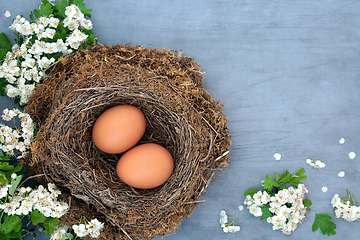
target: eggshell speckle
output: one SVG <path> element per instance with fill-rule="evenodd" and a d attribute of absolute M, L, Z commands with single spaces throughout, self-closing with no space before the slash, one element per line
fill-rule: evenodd
<path fill-rule="evenodd" d="M 137 144 L 137 143 L 145 133 L 146 125 L 146 120 L 144 115 L 141 110 L 134 106 L 130 105 L 118 105 L 107 110 L 102 114 L 97 119 L 94 124 L 92 133 L 93 141 L 97 148 L 104 152 L 112 154 L 116 154 L 121 153 L 126 151 L 132 147 Z"/>
<path fill-rule="evenodd" d="M 136 188 L 147 189 L 154 188 L 164 183 L 171 175 L 173 171 L 174 167 L 174 162 L 170 152 L 163 147 L 157 144 L 153 143 L 147 143 L 140 145 L 136 146 L 125 153 L 123 155 L 118 162 L 116 170 L 119 177 L 122 181 L 131 186 Z"/>

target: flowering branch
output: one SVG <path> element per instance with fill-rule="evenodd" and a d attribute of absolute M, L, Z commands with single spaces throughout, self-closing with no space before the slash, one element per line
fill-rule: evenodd
<path fill-rule="evenodd" d="M 222 228 L 225 233 L 237 233 L 240 229 L 240 227 L 239 226 L 235 226 L 234 221 L 235 221 L 235 217 L 228 217 L 225 211 L 223 209 L 220 213 L 220 219 L 219 221 Z M 232 222 L 228 223 L 228 218 L 231 218 L 232 220 Z"/>
<path fill-rule="evenodd" d="M 40 11 L 36 9 L 30 14 L 31 21 L 26 20 L 23 16 L 18 15 L 9 28 L 17 34 L 16 44 L 12 46 L 9 40 L 5 34 L 1 32 L 0 39 L 0 44 L 1 48 L 0 55 L 0 94 L 15 99 L 15 102 L 21 106 L 26 105 L 37 83 L 39 83 L 46 74 L 46 69 L 60 57 L 78 50 L 81 45 L 84 49 L 87 45 L 92 45 L 95 40 L 95 36 L 92 30 L 92 22 L 84 17 L 91 17 L 89 8 L 84 9 L 84 3 L 80 0 L 69 0 L 69 4 L 66 0 L 54 3 L 47 0 L 43 0 L 40 6 Z"/>
<path fill-rule="evenodd" d="M 83 0 L 63 0 L 56 2 L 52 0 L 42 0 L 39 10 L 35 9 L 30 15 L 31 22 L 18 14 L 9 28 L 17 34 L 16 44 L 12 45 L 5 33 L 0 33 L 0 95 L 14 98 L 16 103 L 21 107 L 27 104 L 36 85 L 43 79 L 53 63 L 63 55 L 69 54 L 93 44 L 96 40 L 92 30 L 92 22 L 85 17 L 91 18 L 91 9 L 84 7 Z M 74 240 L 87 235 L 94 238 L 100 235 L 104 224 L 95 219 L 89 221 L 85 218 L 81 218 L 80 221 L 84 220 L 84 224 L 74 225 L 70 228 L 59 224 L 59 220 L 67 211 L 69 207 L 67 203 L 58 201 L 57 197 L 62 193 L 50 182 L 47 189 L 41 185 L 34 189 L 27 187 L 22 187 L 20 183 L 24 175 L 21 172 L 22 166 L 14 166 L 9 163 L 13 156 L 24 157 L 30 148 L 30 143 L 36 135 L 37 129 L 29 115 L 16 109 L 5 109 L 1 118 L 5 121 L 14 121 L 14 128 L 0 124 L 0 239 L 7 240 L 21 238 L 32 233 L 34 240 L 36 236 L 35 231 L 44 232 L 51 240 L 60 239 L 67 239 Z M 22 220 L 26 216 L 36 227 L 29 229 L 23 227 Z M 15 117 L 20 118 L 21 127 L 15 127 Z"/>
<path fill-rule="evenodd" d="M 305 194 L 309 192 L 306 187 L 301 182 L 301 180 L 306 179 L 305 171 L 302 167 L 296 174 L 292 175 L 287 171 L 282 174 L 275 173 L 274 179 L 267 175 L 266 176 L 266 181 L 261 182 L 264 189 L 264 191 L 259 191 L 252 188 L 245 192 L 245 199 L 244 204 L 247 205 L 250 214 L 265 220 L 273 225 L 272 230 L 281 230 L 283 234 L 290 235 L 304 219 L 308 210 L 310 210 L 311 200 L 305 199 Z M 297 188 L 286 186 L 285 183 L 289 183 L 297 187 Z"/>
<path fill-rule="evenodd" d="M 350 222 L 351 221 L 355 221 L 360 219 L 360 207 L 356 206 L 355 200 L 352 195 L 348 189 L 346 189 L 348 194 L 348 198 L 346 199 L 340 199 L 339 194 L 335 194 L 331 201 L 331 203 L 334 208 L 336 218 L 340 218 L 341 217 L 346 221 Z"/>

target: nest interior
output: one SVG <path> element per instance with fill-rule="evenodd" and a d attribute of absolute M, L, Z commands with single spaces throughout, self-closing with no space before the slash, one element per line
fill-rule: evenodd
<path fill-rule="evenodd" d="M 83 214 L 89 219 L 95 217 L 107 223 L 100 239 L 150 239 L 158 235 L 163 236 L 176 232 L 182 220 L 190 216 L 201 200 L 201 196 L 211 181 L 216 179 L 216 173 L 226 167 L 231 158 L 223 153 L 228 151 L 231 142 L 226 117 L 222 112 L 224 105 L 218 102 L 203 88 L 203 71 L 195 61 L 181 52 L 162 49 L 153 49 L 136 46 L 119 44 L 114 46 L 99 45 L 62 58 L 50 69 L 42 84 L 38 85 L 26 109 L 40 129 L 31 147 L 31 153 L 21 164 L 31 169 L 31 175 L 44 174 L 42 182 L 54 182 L 62 189 L 64 197 L 71 199 L 71 211 L 62 218 L 67 225 L 76 224 Z M 119 155 L 106 154 L 96 148 L 91 139 L 92 127 L 97 118 L 106 110 L 119 104 L 129 104 L 138 107 L 145 114 L 147 126 L 145 134 L 139 143 L 153 142 L 164 146 L 173 156 L 175 165 L 173 173 L 166 183 L 154 189 L 143 190 L 128 186 L 119 179 L 115 170 Z"/>

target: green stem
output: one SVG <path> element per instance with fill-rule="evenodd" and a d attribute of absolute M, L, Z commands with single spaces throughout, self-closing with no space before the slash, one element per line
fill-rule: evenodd
<path fill-rule="evenodd" d="M 233 219 L 231 223 L 226 224 L 225 226 L 228 227 L 234 224 L 235 217 L 229 217 L 227 218 L 232 218 Z"/>
<path fill-rule="evenodd" d="M 0 226 L 3 225 L 1 224 L 4 213 L 4 209 L 1 214 L 0 221 Z"/>
<path fill-rule="evenodd" d="M 350 202 L 350 206 L 351 204 L 351 199 L 354 205 L 355 206 L 356 206 L 355 199 L 354 200 L 353 196 L 348 189 L 346 189 L 348 193 L 348 198 Z"/>
<path fill-rule="evenodd" d="M 79 221 L 79 225 L 80 225 L 82 220 L 84 216 L 81 216 L 81 217 Z"/>
<path fill-rule="evenodd" d="M 13 117 L 14 128 L 16 128 L 15 119 L 15 117 Z"/>

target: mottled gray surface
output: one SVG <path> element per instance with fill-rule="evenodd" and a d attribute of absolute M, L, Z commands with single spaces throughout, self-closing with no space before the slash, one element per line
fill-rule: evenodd
<path fill-rule="evenodd" d="M 181 49 L 205 68 L 205 88 L 217 99 L 225 104 L 232 140 L 231 153 L 232 161 L 227 171 L 220 175 L 218 181 L 211 183 L 203 197 L 207 202 L 202 203 L 190 218 L 182 222 L 179 232 L 164 238 L 168 240 L 207 239 L 329 239 L 318 231 L 313 233 L 311 227 L 316 213 L 327 213 L 335 218 L 330 202 L 335 192 L 346 198 L 346 187 L 352 192 L 360 204 L 359 182 L 360 178 L 359 96 L 360 55 L 360 1 L 337 1 L 274 1 L 262 0 L 222 1 L 218 0 L 186 1 L 121 1 L 109 0 L 105 1 L 85 0 L 87 7 L 92 8 L 93 29 L 101 44 L 131 43 L 156 48 Z M 260 189 L 260 183 L 266 174 L 273 175 L 275 171 L 280 172 L 287 170 L 294 174 L 301 167 L 305 167 L 308 178 L 304 181 L 309 190 L 308 198 L 313 202 L 312 209 L 301 226 L 289 237 L 282 236 L 277 232 L 271 230 L 271 225 L 252 216 L 245 210 L 241 212 L 237 209 L 244 199 L 243 193 L 250 187 Z M 7 27 L 18 13 L 28 17 L 28 12 L 38 5 L 39 0 L 0 0 L 0 31 L 10 33 Z M 339 219 L 333 219 L 337 226 L 337 234 L 330 239 L 359 239 L 360 222 L 347 223 Z M 236 236 L 223 233 L 218 221 L 219 213 L 223 209 L 236 218 L 235 223 L 243 228 Z M 319 170 L 311 169 L 305 162 L 306 158 L 321 159 L 326 163 L 326 168 Z M 1 107 L 15 106 L 4 96 L 1 100 Z M 347 156 L 350 151 L 358 152 L 359 156 L 352 160 Z M 2 14 L 9 9 L 13 16 L 7 20 Z M 276 161 L 272 155 L 277 152 L 282 155 L 281 161 Z M 337 173 L 343 169 L 346 173 L 345 178 L 338 178 Z M 338 140 L 344 136 L 346 144 L 340 145 Z M 330 189 L 325 194 L 321 190 L 322 185 Z"/>

